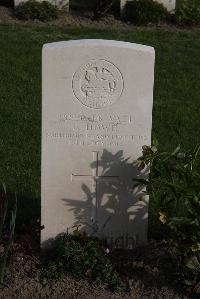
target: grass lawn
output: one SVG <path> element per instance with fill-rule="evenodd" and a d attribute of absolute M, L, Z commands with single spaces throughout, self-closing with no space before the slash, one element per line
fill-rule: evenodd
<path fill-rule="evenodd" d="M 190 32 L 176 32 L 152 29 L 140 31 L 115 31 L 90 29 L 70 28 L 65 29 L 53 27 L 22 27 L 10 25 L 0 25 L 0 112 L 0 182 L 5 182 L 11 192 L 15 192 L 28 199 L 40 198 L 40 156 L 41 148 L 40 144 L 41 138 L 41 50 L 44 43 L 64 40 L 90 38 L 96 38 L 120 40 L 144 44 L 155 47 L 156 53 L 155 81 L 153 119 L 153 134 L 158 140 L 163 149 L 171 149 L 180 143 L 184 149 L 189 149 L 200 142 L 200 33 Z M 38 206 L 34 209 L 32 203 L 37 201 L 30 200 L 30 212 L 36 213 Z"/>

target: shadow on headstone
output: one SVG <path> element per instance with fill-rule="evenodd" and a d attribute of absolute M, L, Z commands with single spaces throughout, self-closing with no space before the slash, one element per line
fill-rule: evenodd
<path fill-rule="evenodd" d="M 143 230 L 143 226 L 147 227 L 147 212 L 146 207 L 144 204 L 144 198 L 141 187 L 133 188 L 134 182 L 133 184 L 132 178 L 141 177 L 141 172 L 138 170 L 138 166 L 131 162 L 129 162 L 129 158 L 124 158 L 122 149 L 115 154 L 113 154 L 106 150 L 104 150 L 100 159 L 91 163 L 91 169 L 97 169 L 97 174 L 95 178 L 91 176 L 91 183 L 93 181 L 96 186 L 95 188 L 91 188 L 91 184 L 89 180 L 85 183 L 79 183 L 85 195 L 85 199 L 62 199 L 66 205 L 70 207 L 70 211 L 73 211 L 75 220 L 74 227 L 81 227 L 80 230 L 85 232 L 91 236 L 96 236 L 102 239 L 106 239 L 111 246 L 117 248 L 134 248 L 137 243 L 137 232 Z M 147 170 L 142 174 L 145 178 Z M 101 169 L 101 174 L 98 173 L 98 169 Z M 116 177 L 112 175 L 116 173 Z"/>

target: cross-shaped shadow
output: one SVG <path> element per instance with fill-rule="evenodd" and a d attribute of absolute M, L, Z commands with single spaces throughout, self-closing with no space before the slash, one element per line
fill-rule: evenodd
<path fill-rule="evenodd" d="M 77 175 L 78 179 L 80 182 L 80 186 L 85 194 L 85 200 L 81 199 L 62 199 L 74 214 L 75 221 L 74 226 L 80 226 L 81 230 L 85 231 L 90 235 L 95 235 L 101 238 L 106 238 L 109 243 L 116 247 L 133 247 L 137 241 L 138 235 L 142 235 L 141 239 L 144 241 L 146 233 L 147 221 L 147 204 L 144 202 L 145 198 L 141 188 L 133 188 L 133 178 L 143 178 L 148 174 L 146 169 L 142 174 L 138 167 L 137 163 L 129 162 L 129 158 L 124 158 L 122 150 L 114 154 L 106 150 L 105 150 L 90 164 L 93 175 L 86 175 L 86 181 L 84 182 L 84 175 Z M 134 236 L 134 240 L 130 239 Z M 132 244 L 128 244 L 130 240 Z M 119 241 L 119 235 L 121 239 Z"/>

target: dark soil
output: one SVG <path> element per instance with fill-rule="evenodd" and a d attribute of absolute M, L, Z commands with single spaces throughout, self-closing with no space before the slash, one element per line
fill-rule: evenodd
<path fill-rule="evenodd" d="M 108 29 L 113 30 L 111 29 L 130 30 L 141 30 L 145 29 L 146 30 L 154 28 L 162 28 L 167 30 L 178 31 L 200 31 L 200 26 L 191 27 L 187 28 L 182 28 L 169 23 L 162 23 L 158 25 L 149 24 L 148 26 L 144 27 L 140 26 L 140 27 L 132 25 L 132 24 L 124 22 L 118 18 L 117 18 L 112 15 L 107 15 L 103 17 L 99 20 L 94 20 L 92 12 L 71 12 L 69 13 L 65 11 L 60 11 L 58 18 L 53 20 L 44 22 L 37 20 L 21 20 L 17 19 L 14 15 L 14 10 L 11 8 L 0 6 L 0 24 L 17 24 L 21 25 L 42 26 L 48 26 L 71 27 L 83 27 L 101 29 Z"/>
<path fill-rule="evenodd" d="M 59 279 L 55 279 L 49 278 L 44 266 L 44 254 L 40 253 L 38 235 L 34 237 L 33 230 L 24 232 L 16 236 L 17 241 L 14 246 L 14 252 L 12 272 L 6 279 L 4 284 L 0 289 L 0 298 L 28 298 L 26 299 L 36 298 L 40 299 L 45 298 L 76 298 L 80 299 L 85 298 L 89 299 L 96 298 L 102 299 L 113 298 L 129 298 L 136 299 L 159 298 L 176 299 L 199 298 L 192 295 L 193 289 L 187 289 L 179 282 L 175 263 L 175 258 L 173 249 L 164 241 L 161 242 L 151 241 L 148 246 L 137 248 L 133 251 L 125 252 L 120 251 L 113 254 L 113 259 L 127 266 L 127 272 L 130 291 L 126 293 L 114 293 L 110 291 L 106 285 L 102 285 L 92 284 L 84 280 L 78 281 L 66 275 Z"/>

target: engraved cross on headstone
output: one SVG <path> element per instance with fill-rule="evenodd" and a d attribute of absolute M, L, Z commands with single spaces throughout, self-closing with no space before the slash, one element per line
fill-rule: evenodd
<path fill-rule="evenodd" d="M 92 217 L 94 221 L 97 221 L 98 203 L 98 183 L 101 182 L 117 182 L 119 181 L 119 177 L 117 176 L 109 176 L 99 175 L 98 171 L 99 165 L 99 153 L 95 151 L 92 152 L 93 162 L 95 162 L 95 166 L 96 167 L 92 168 L 92 173 L 91 175 L 87 174 L 71 174 L 71 181 L 78 180 L 78 181 L 89 180 L 92 182 L 91 191 L 92 203 L 92 207 L 93 205 L 94 209 Z"/>

